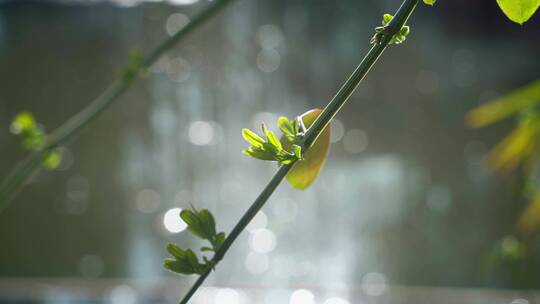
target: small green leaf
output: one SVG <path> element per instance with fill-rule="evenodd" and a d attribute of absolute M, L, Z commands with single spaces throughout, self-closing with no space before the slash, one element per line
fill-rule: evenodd
<path fill-rule="evenodd" d="M 180 216 L 188 226 L 188 230 L 192 233 L 200 238 L 210 241 L 212 241 L 216 234 L 216 227 L 214 218 L 212 214 L 206 209 L 202 209 L 201 211 L 191 210 L 181 210 Z"/>
<path fill-rule="evenodd" d="M 282 146 L 280 142 L 273 132 L 267 129 L 266 125 L 264 124 L 262 124 L 262 129 L 268 140 L 268 143 L 272 145 L 275 149 L 273 150 L 278 151 L 282 149 Z"/>
<path fill-rule="evenodd" d="M 185 252 L 186 261 L 191 265 L 194 270 L 198 272 L 199 268 L 200 265 L 197 257 L 194 252 L 190 249 L 187 249 Z"/>
<path fill-rule="evenodd" d="M 278 126 L 281 131 L 285 134 L 290 136 L 294 136 L 297 134 L 296 133 L 292 124 L 288 118 L 283 116 L 278 118 Z"/>
<path fill-rule="evenodd" d="M 423 0 L 423 1 L 425 4 L 433 6 L 436 2 L 436 0 Z"/>
<path fill-rule="evenodd" d="M 217 251 L 218 251 L 226 239 L 226 234 L 223 232 L 221 232 L 217 234 L 214 241 L 214 250 Z"/>
<path fill-rule="evenodd" d="M 199 218 L 202 224 L 206 237 L 207 240 L 212 240 L 216 234 L 216 226 L 214 218 L 212 214 L 206 209 L 202 209 L 199 213 Z"/>
<path fill-rule="evenodd" d="M 168 244 L 167 249 L 174 257 L 174 259 L 169 258 L 164 260 L 164 267 L 176 273 L 189 275 L 190 274 L 201 274 L 205 272 L 207 265 L 199 263 L 199 261 L 195 253 L 190 249 L 184 250 L 173 244 Z"/>
<path fill-rule="evenodd" d="M 540 0 L 496 0 L 499 6 L 507 17 L 511 20 L 517 23 L 522 24 L 530 19 L 540 6 Z"/>
<path fill-rule="evenodd" d="M 178 260 L 169 258 L 164 260 L 164 267 L 169 270 L 176 273 L 181 274 L 187 275 L 196 274 L 197 272 L 193 269 L 189 263 L 184 260 Z"/>
<path fill-rule="evenodd" d="M 199 274 L 203 272 L 206 265 L 200 264 L 197 257 L 194 252 L 190 249 L 184 250 L 174 244 L 168 244 L 167 250 L 175 259 L 165 259 L 164 266 L 168 269 L 174 272 L 181 274 Z"/>
<path fill-rule="evenodd" d="M 203 274 L 206 268 L 206 264 L 201 264 L 193 265 L 189 260 L 183 259 L 181 260 L 168 258 L 164 260 L 164 267 L 169 270 L 178 274 L 190 275 L 193 274 Z"/>
<path fill-rule="evenodd" d="M 276 160 L 274 156 L 271 152 L 264 150 L 263 150 L 256 148 L 250 148 L 246 150 L 243 150 L 243 153 L 247 155 L 261 160 L 270 161 L 274 161 Z"/>
<path fill-rule="evenodd" d="M 242 135 L 246 141 L 248 141 L 252 146 L 261 148 L 264 143 L 265 143 L 264 139 L 260 137 L 260 136 L 248 129 L 244 128 L 243 130 L 242 128 Z"/>
<path fill-rule="evenodd" d="M 393 15 L 389 14 L 384 14 L 383 16 L 383 20 L 382 22 L 383 26 L 384 26 L 388 25 L 393 18 Z"/>
<path fill-rule="evenodd" d="M 189 209 L 185 209 L 181 211 L 180 216 L 183 221 L 189 226 L 195 226 L 199 225 L 199 222 L 197 217 L 194 211 L 188 210 Z"/>
<path fill-rule="evenodd" d="M 167 246 L 167 251 L 173 256 L 178 259 L 184 259 L 186 255 L 184 250 L 177 246 L 177 245 L 170 243 Z"/>
<path fill-rule="evenodd" d="M 273 144 L 269 142 L 267 142 L 263 144 L 263 148 L 264 150 L 269 152 L 274 158 L 274 160 L 279 160 L 279 156 L 281 149 Z"/>
<path fill-rule="evenodd" d="M 214 249 L 206 246 L 202 247 L 200 249 L 201 252 L 209 252 L 214 251 Z"/>
<path fill-rule="evenodd" d="M 302 159 L 302 150 L 301 146 L 297 145 L 292 145 L 292 148 L 295 155 L 298 159 Z"/>
<path fill-rule="evenodd" d="M 193 234 L 199 237 L 199 238 L 206 239 L 206 236 L 205 231 L 201 222 L 196 212 L 189 210 L 185 209 L 181 211 L 180 216 L 184 222 L 188 225 L 188 230 Z"/>

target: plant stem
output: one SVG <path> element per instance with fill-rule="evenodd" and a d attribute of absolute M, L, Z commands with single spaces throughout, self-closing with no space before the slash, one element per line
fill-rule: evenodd
<path fill-rule="evenodd" d="M 45 145 L 41 150 L 33 152 L 10 172 L 0 184 L 0 212 L 4 210 L 9 204 L 11 200 L 25 184 L 31 176 L 39 171 L 43 157 L 50 151 L 65 143 L 79 133 L 85 127 L 96 118 L 124 93 L 128 90 L 138 77 L 121 77 L 115 81 L 87 106 L 78 113 L 70 118 L 62 125 L 55 130 L 47 137 L 47 141 Z M 138 75 L 147 69 L 168 50 L 185 37 L 212 17 L 233 0 L 217 0 L 206 9 L 194 17 L 193 21 L 189 23 L 183 28 L 172 36 L 164 40 L 143 59 L 133 72 Z"/>
<path fill-rule="evenodd" d="M 373 46 L 352 74 L 319 116 L 307 131 L 302 144 L 303 151 L 307 150 L 345 103 L 367 74 L 389 44 L 394 34 L 398 32 L 406 22 L 412 13 L 419 0 L 404 0 L 401 6 L 395 16 L 387 27 L 387 34 L 382 39 L 380 43 Z M 257 213 L 265 204 L 271 195 L 285 177 L 294 164 L 294 162 L 290 164 L 281 166 L 274 176 L 235 226 L 231 232 L 227 237 L 224 243 L 216 253 L 212 260 L 216 265 L 222 260 L 229 248 Z M 186 304 L 201 285 L 213 269 L 209 269 L 208 271 L 202 274 L 192 286 L 179 304 Z"/>

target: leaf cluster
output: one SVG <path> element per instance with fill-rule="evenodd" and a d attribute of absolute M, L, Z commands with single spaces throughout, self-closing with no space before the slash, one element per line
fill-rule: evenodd
<path fill-rule="evenodd" d="M 205 246 L 199 249 L 202 252 L 218 252 L 227 237 L 224 232 L 217 232 L 214 216 L 206 208 L 199 211 L 194 210 L 182 210 L 179 217 L 187 224 L 189 232 L 198 237 L 209 242 L 211 246 Z M 183 249 L 174 244 L 169 244 L 166 249 L 173 257 L 165 259 L 164 264 L 165 268 L 175 273 L 188 275 L 195 274 L 203 274 L 215 266 L 215 261 L 203 256 L 203 261 L 201 262 L 193 250 L 189 249 Z"/>
<path fill-rule="evenodd" d="M 260 136 L 248 129 L 242 129 L 243 138 L 252 145 L 242 153 L 258 159 L 268 161 L 276 161 L 280 164 L 285 165 L 290 164 L 302 158 L 302 148 L 296 144 L 304 134 L 300 132 L 300 127 L 298 121 L 291 122 L 287 117 L 280 117 L 278 120 L 279 129 L 283 132 L 287 139 L 293 143 L 289 150 L 285 149 L 280 141 L 272 131 L 268 130 L 265 124 L 262 124 L 262 130 L 266 137 L 266 140 Z"/>
<path fill-rule="evenodd" d="M 13 134 L 20 136 L 23 148 L 29 151 L 39 151 L 43 149 L 45 145 L 47 136 L 43 127 L 37 123 L 32 113 L 25 111 L 16 115 L 12 121 L 10 129 Z M 47 169 L 50 170 L 56 169 L 60 164 L 62 159 L 60 151 L 58 149 L 47 151 L 43 157 L 42 162 L 42 166 Z"/>

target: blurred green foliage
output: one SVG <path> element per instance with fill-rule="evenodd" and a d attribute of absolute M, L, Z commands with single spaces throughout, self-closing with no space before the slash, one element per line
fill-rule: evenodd
<path fill-rule="evenodd" d="M 24 111 L 15 116 L 10 126 L 10 129 L 13 134 L 20 136 L 23 148 L 29 151 L 38 151 L 45 148 L 47 136 L 43 127 L 37 123 L 32 113 Z M 45 169 L 52 170 L 56 169 L 60 165 L 62 158 L 61 153 L 59 149 L 52 149 L 43 155 L 42 165 Z"/>
<path fill-rule="evenodd" d="M 540 111 L 538 107 L 540 103 L 540 79 L 517 90 L 472 110 L 466 115 L 466 120 L 469 125 L 476 128 L 489 126 L 495 123 L 513 117 L 517 120 L 513 130 L 490 151 L 487 158 L 488 163 L 496 172 L 505 173 L 516 171 L 522 174 L 522 178 L 519 196 L 526 200 L 530 201 L 528 205 L 518 218 L 515 230 L 517 236 L 506 236 L 501 241 L 492 251 L 486 260 L 488 265 L 500 264 L 513 265 L 515 261 L 526 259 L 529 255 L 529 251 L 527 245 L 523 240 L 537 232 L 540 227 L 540 191 L 538 173 L 540 166 Z"/>

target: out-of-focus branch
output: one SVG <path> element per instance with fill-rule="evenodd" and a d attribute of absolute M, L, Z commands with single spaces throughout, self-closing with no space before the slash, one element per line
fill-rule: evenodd
<path fill-rule="evenodd" d="M 164 40 L 146 56 L 130 64 L 124 71 L 121 77 L 116 80 L 108 87 L 95 99 L 87 106 L 78 113 L 68 119 L 65 123 L 55 130 L 49 135 L 43 148 L 31 154 L 14 168 L 0 183 L 0 212 L 4 210 L 18 192 L 25 184 L 31 176 L 37 173 L 40 169 L 42 160 L 47 153 L 65 143 L 70 139 L 79 134 L 81 130 L 96 118 L 131 87 L 134 82 L 139 78 L 138 76 L 145 71 L 167 51 L 189 34 L 215 15 L 228 4 L 234 0 L 216 0 L 206 9 L 193 18 L 194 19 L 183 28 L 172 36 Z"/>

